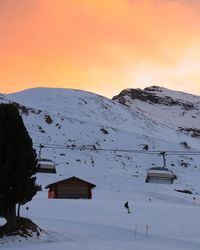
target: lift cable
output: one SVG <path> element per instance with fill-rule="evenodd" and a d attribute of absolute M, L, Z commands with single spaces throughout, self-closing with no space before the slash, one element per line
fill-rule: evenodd
<path fill-rule="evenodd" d="M 169 150 L 144 150 L 130 149 L 104 148 L 99 148 L 93 145 L 89 146 L 87 145 L 86 147 L 85 145 L 81 146 L 72 146 L 74 145 L 68 146 L 59 144 L 41 143 L 33 143 L 33 146 L 41 148 L 58 149 L 74 150 L 85 151 L 99 151 L 116 152 L 142 154 L 159 154 L 163 155 L 163 153 L 167 155 L 180 155 L 178 156 L 185 155 L 200 155 L 200 151 L 191 151 Z"/>

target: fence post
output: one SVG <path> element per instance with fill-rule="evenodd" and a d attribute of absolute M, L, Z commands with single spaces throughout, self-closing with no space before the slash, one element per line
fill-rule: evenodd
<path fill-rule="evenodd" d="M 134 234 L 136 238 L 137 232 L 137 224 L 135 225 L 135 229 Z"/>
<path fill-rule="evenodd" d="M 28 219 L 28 215 L 29 207 L 26 207 L 26 216 Z"/>
<path fill-rule="evenodd" d="M 146 237 L 148 237 L 149 231 L 149 227 L 150 226 L 146 225 Z"/>

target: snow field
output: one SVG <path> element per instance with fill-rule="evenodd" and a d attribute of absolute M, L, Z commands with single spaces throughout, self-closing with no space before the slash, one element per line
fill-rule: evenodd
<path fill-rule="evenodd" d="M 19 242 L 15 240 L 12 242 L 2 244 L 2 238 L 0 241 L 1 247 L 15 250 L 19 248 L 32 249 L 37 246 L 37 249 L 58 249 L 67 248 L 76 250 L 81 249 L 98 249 L 96 250 L 105 249 L 109 250 L 116 249 L 129 249 L 133 248 L 146 250 L 144 249 L 199 249 L 200 243 L 199 233 L 200 229 L 199 214 L 200 204 L 198 200 L 194 204 L 192 200 L 192 196 L 174 192 L 169 190 L 168 185 L 152 184 L 144 184 L 141 188 L 141 192 L 108 192 L 100 190 L 94 190 L 94 198 L 91 200 L 76 200 L 48 199 L 46 190 L 41 192 L 29 203 L 22 207 L 20 215 L 29 217 L 48 233 L 39 239 Z M 123 205 L 128 199 L 131 212 L 129 215 Z M 30 208 L 27 214 L 26 205 Z M 147 234 L 147 224 L 148 226 L 148 237 Z M 148 199 L 151 198 L 151 203 Z"/>

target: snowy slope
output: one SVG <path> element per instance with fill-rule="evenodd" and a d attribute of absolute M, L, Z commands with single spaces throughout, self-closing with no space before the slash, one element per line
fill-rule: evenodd
<path fill-rule="evenodd" d="M 27 107 L 27 110 L 22 107 L 21 111 L 26 125 L 34 142 L 50 145 L 52 144 L 61 145 L 68 148 L 75 147 L 84 147 L 110 149 L 134 149 L 139 150 L 143 148 L 144 144 L 148 144 L 150 150 L 184 150 L 182 142 L 186 141 L 190 145 L 191 149 L 198 149 L 199 141 L 188 136 L 178 133 L 173 129 L 158 121 L 145 116 L 143 113 L 139 113 L 134 111 L 130 112 L 130 109 L 125 106 L 101 96 L 83 91 L 76 90 L 36 88 L 9 95 L 6 98 Z M 130 174 L 140 173 L 143 177 L 146 173 L 145 170 L 154 164 L 159 166 L 163 164 L 161 157 L 154 155 L 139 155 L 126 152 L 90 151 L 71 150 L 51 148 L 44 148 L 42 151 L 42 157 L 51 158 L 57 162 L 60 175 L 65 175 L 66 170 L 63 166 L 67 167 L 67 171 L 73 175 L 78 174 L 93 179 L 97 168 L 101 168 L 100 175 L 106 175 L 108 184 L 113 175 L 113 171 L 116 171 L 116 178 L 121 178 L 121 169 L 124 175 L 129 179 Z M 175 164 L 175 167 L 180 166 L 180 161 L 187 161 L 196 170 L 196 162 L 190 160 L 190 157 L 185 156 L 186 159 L 172 156 L 167 158 L 169 166 Z M 79 171 L 83 168 L 88 168 L 95 167 L 95 170 L 90 170 L 88 175 L 87 171 Z M 98 184 L 104 186 L 106 185 L 102 180 L 96 177 Z M 185 171 L 185 169 L 181 170 L 177 169 L 177 171 Z M 142 171 L 136 169 L 141 167 Z M 47 183 L 51 180 L 47 179 Z"/>
<path fill-rule="evenodd" d="M 77 90 L 37 88 L 13 94 L 1 96 L 0 102 L 13 102 L 17 105 L 38 152 L 40 143 L 46 146 L 42 149 L 41 157 L 54 160 L 57 164 L 57 174 L 37 174 L 37 182 L 42 185 L 43 189 L 29 205 L 31 210 L 29 216 L 25 210 L 26 204 L 22 209 L 22 215 L 30 217 L 48 232 L 43 238 L 36 240 L 38 249 L 62 249 L 66 248 L 73 249 L 151 249 L 169 249 L 199 249 L 200 242 L 199 238 L 200 224 L 196 219 L 199 212 L 200 175 L 199 156 L 183 155 L 185 156 L 167 155 L 167 166 L 174 171 L 178 178 L 173 185 L 145 184 L 146 169 L 153 166 L 162 166 L 162 158 L 157 154 L 140 154 L 126 151 L 126 149 L 143 150 L 144 144 L 148 144 L 150 150 L 182 150 L 186 151 L 199 150 L 199 139 L 177 131 L 179 114 L 182 119 L 181 107 L 176 107 L 176 115 L 170 113 L 171 108 L 161 104 L 143 103 L 139 100 L 134 100 L 129 107 L 104 97 L 92 93 Z M 80 177 L 97 185 L 93 193 L 93 199 L 88 201 L 76 200 L 48 200 L 47 192 L 44 188 L 47 184 L 73 176 Z M 15 240 L 6 243 L 4 239 L 2 247 L 32 249 L 35 243 L 26 241 L 19 242 Z M 171 98 L 187 101 L 188 95 L 191 102 L 197 106 L 200 98 L 177 92 L 167 91 L 172 94 Z M 128 200 L 134 212 L 128 216 L 124 210 L 123 203 Z M 174 189 L 188 189 L 192 191 L 193 195 L 182 194 L 174 191 Z M 149 237 L 146 237 L 146 225 L 149 225 Z M 190 148 L 185 149 L 183 142 L 187 142 Z M 99 150 L 97 149 L 115 149 L 115 151 Z M 196 203 L 193 205 L 193 196 L 196 196 Z M 168 113 L 162 114 L 166 107 Z M 196 128 L 199 119 L 196 119 Z M 150 197 L 153 202 L 148 202 Z M 135 101 L 139 105 L 135 107 Z M 156 114 L 152 111 L 154 107 Z M 188 121 L 187 125 L 192 126 Z"/>
<path fill-rule="evenodd" d="M 148 118 L 170 127 L 174 128 L 178 131 L 188 134 L 194 137 L 200 138 L 200 97 L 194 95 L 181 92 L 175 91 L 160 87 L 155 86 L 149 87 L 143 90 L 139 89 L 126 89 L 112 99 L 128 107 L 133 111 L 143 115 Z"/>

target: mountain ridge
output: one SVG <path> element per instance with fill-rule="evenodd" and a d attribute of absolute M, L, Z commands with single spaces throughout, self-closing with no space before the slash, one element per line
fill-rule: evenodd
<path fill-rule="evenodd" d="M 113 101 L 114 100 L 128 107 L 131 111 L 141 113 L 147 117 L 173 128 L 180 132 L 199 138 L 200 136 L 199 123 L 200 125 L 200 96 L 189 94 L 183 92 L 170 90 L 156 86 L 152 86 L 144 89 L 145 90 L 137 89 L 126 89 L 119 93 L 119 95 L 113 97 Z"/>
<path fill-rule="evenodd" d="M 171 124 L 174 121 L 163 115 L 164 110 L 168 116 L 172 108 L 161 104 L 150 104 L 146 102 L 137 101 L 137 105 L 130 99 L 132 106 L 128 107 L 122 104 L 117 100 L 111 100 L 105 97 L 84 91 L 63 89 L 37 88 L 3 96 L 5 102 L 13 102 L 18 108 L 23 118 L 24 122 L 38 152 L 40 143 L 46 146 L 42 149 L 41 157 L 54 160 L 58 165 L 58 174 L 54 176 L 49 176 L 45 179 L 39 175 L 39 179 L 41 184 L 45 185 L 52 181 L 55 181 L 64 175 L 76 175 L 84 177 L 89 180 L 96 179 L 100 187 L 109 186 L 109 179 L 113 177 L 113 172 L 116 179 L 121 178 L 125 180 L 130 178 L 130 174 L 145 179 L 146 169 L 152 166 L 162 166 L 162 158 L 158 155 L 134 154 L 130 150 L 143 151 L 144 145 L 148 145 L 149 150 L 158 151 L 182 151 L 199 150 L 199 141 L 198 137 L 192 137 L 190 134 L 180 130 L 177 125 Z M 186 168 L 180 167 L 186 163 L 191 166 L 192 172 L 198 173 L 197 161 L 198 157 L 182 156 L 181 157 L 169 155 L 167 159 L 168 166 L 176 169 L 179 174 L 187 172 Z M 175 117 L 182 118 L 183 116 L 179 114 L 182 110 L 179 105 L 173 105 L 177 108 L 173 112 Z M 179 178 L 177 188 L 187 182 L 184 178 Z M 162 118 L 153 116 L 154 108 L 157 115 L 160 113 Z M 107 178 L 98 178 L 106 173 Z M 107 149 L 111 151 L 97 151 L 100 149 Z M 121 185 L 124 187 L 123 181 L 120 180 Z M 88 150 L 80 150 L 80 148 L 85 148 Z M 168 121 L 163 120 L 164 116 Z M 167 90 L 162 90 L 161 94 Z M 91 172 L 91 168 L 96 170 Z M 119 153 L 117 150 L 123 150 Z M 193 182 L 192 185 L 198 185 Z M 184 94 L 185 98 L 188 94 Z"/>

